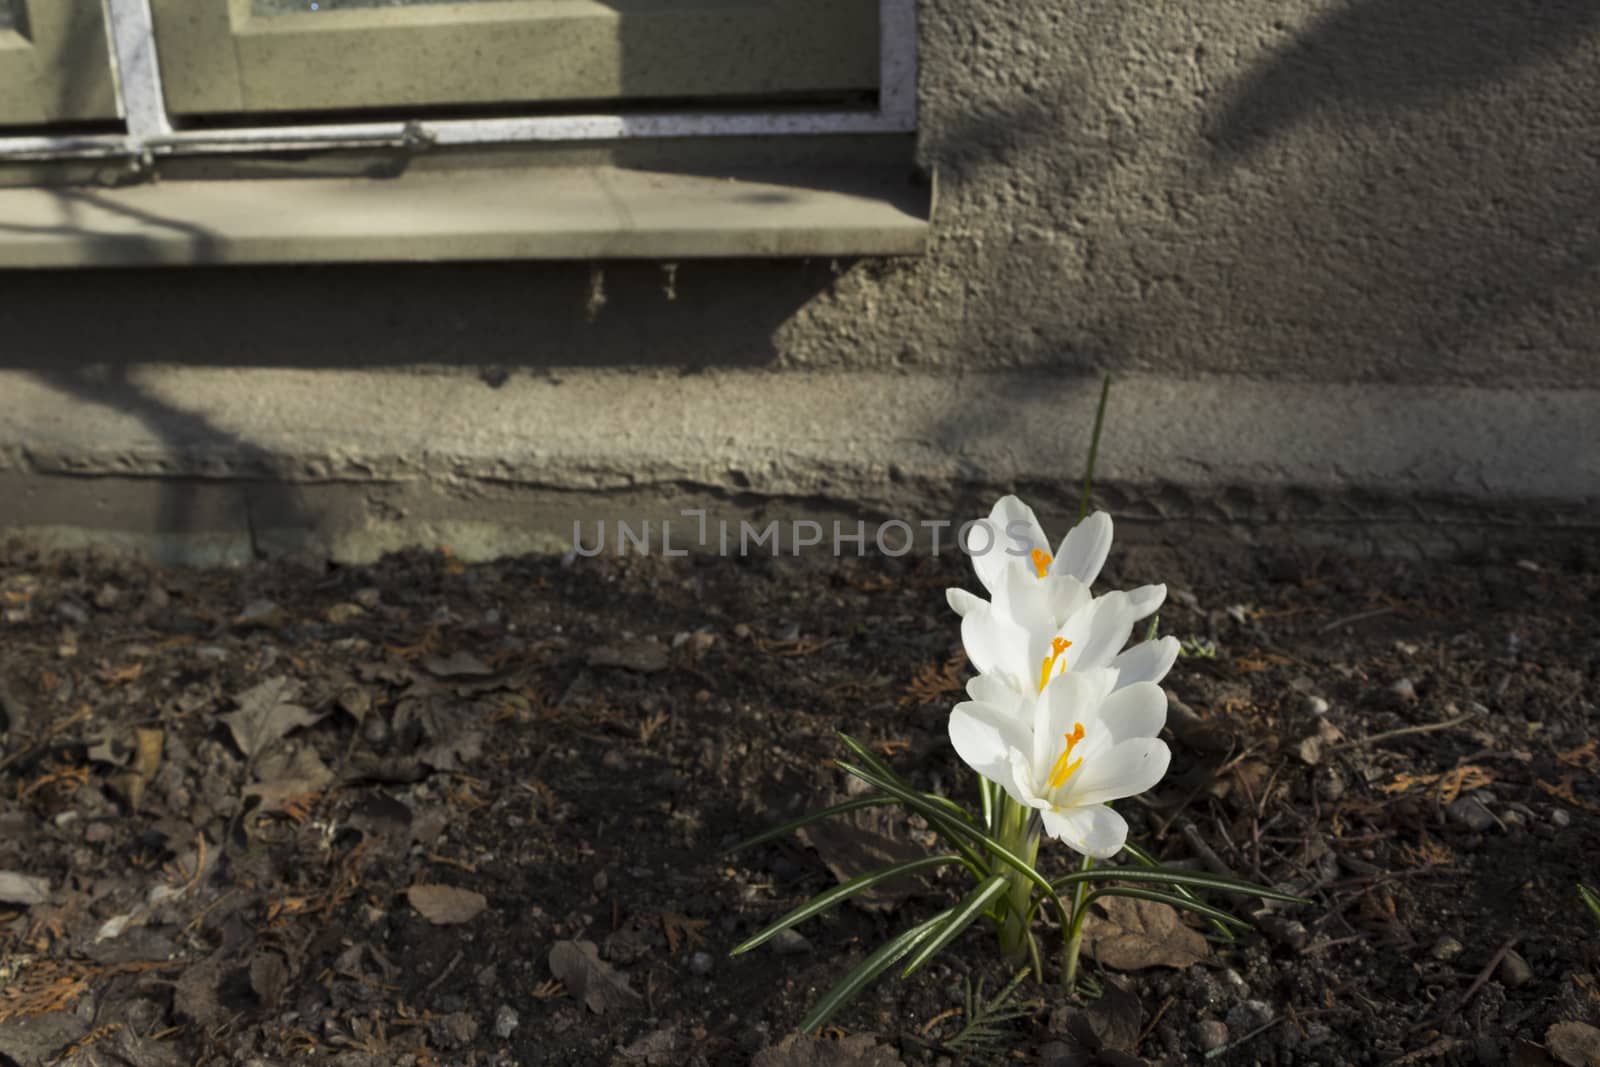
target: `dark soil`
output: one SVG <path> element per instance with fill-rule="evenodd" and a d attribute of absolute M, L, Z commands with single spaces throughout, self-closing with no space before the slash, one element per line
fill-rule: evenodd
<path fill-rule="evenodd" d="M 1575 895 L 1579 880 L 1600 881 L 1595 686 L 1600 679 L 1600 567 L 1547 559 L 1418 564 L 1188 546 L 1117 549 L 1102 589 L 1164 579 L 1173 591 L 1159 622 L 1191 651 L 1171 674 L 1173 773 L 1151 796 L 1121 803 L 1138 839 L 1169 861 L 1224 870 L 1309 896 L 1313 903 L 1265 911 L 1260 900 L 1213 898 L 1258 928 L 1188 967 L 1086 968 L 1109 992 L 1085 1011 L 1052 985 L 1021 984 L 1013 1000 L 1027 1009 L 983 1048 L 959 1041 L 968 990 L 1007 982 L 990 929 L 976 928 L 912 980 L 880 982 L 838 1017 L 819 1046 L 776 1049 L 818 995 L 877 943 L 961 892 L 953 874 L 813 920 L 780 945 L 729 959 L 732 946 L 855 867 L 858 853 L 922 848 L 930 837 L 916 820 L 879 816 L 726 856 L 728 844 L 849 792 L 835 731 L 851 732 L 920 786 L 975 803 L 976 783 L 945 741 L 945 718 L 966 673 L 943 587 L 973 582 L 961 556 L 916 560 L 532 559 L 473 566 L 422 553 L 349 570 L 274 563 L 227 571 L 163 570 L 109 557 L 0 555 L 0 1064 L 719 1064 L 1039 1062 L 1292 1063 L 1555 1063 L 1600 1020 L 1600 926 Z"/>

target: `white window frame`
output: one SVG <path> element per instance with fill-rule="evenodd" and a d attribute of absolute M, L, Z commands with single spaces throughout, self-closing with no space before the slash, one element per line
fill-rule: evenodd
<path fill-rule="evenodd" d="M 429 145 L 440 147 L 657 138 L 911 133 L 915 131 L 917 50 L 915 0 L 879 0 L 880 41 L 878 107 L 874 110 L 827 110 L 767 112 L 703 112 L 506 117 L 487 119 L 425 119 L 186 130 L 174 128 L 166 109 L 149 0 L 102 0 L 110 39 L 113 73 L 126 132 L 105 135 L 0 137 L 0 161 L 123 158 L 147 163 L 164 156 Z"/>

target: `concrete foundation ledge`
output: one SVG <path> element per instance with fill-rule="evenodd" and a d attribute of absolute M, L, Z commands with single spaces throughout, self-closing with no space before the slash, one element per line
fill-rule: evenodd
<path fill-rule="evenodd" d="M 925 539 L 944 520 L 960 523 L 997 490 L 1020 488 L 1053 512 L 1073 508 L 1092 425 L 1099 381 L 1037 372 L 944 376 L 795 371 L 535 371 L 487 381 L 467 372 L 117 367 L 56 372 L 0 371 L 0 532 L 47 545 L 105 544 L 171 561 L 213 563 L 302 551 L 356 563 L 402 547 L 450 545 L 463 558 L 570 549 L 577 522 L 590 538 L 598 523 L 654 524 L 652 548 L 717 550 L 717 523 L 768 522 L 819 521 L 824 552 L 838 521 L 852 553 L 856 521 L 868 521 L 867 551 L 879 524 L 899 518 Z M 1112 390 L 1096 485 L 1130 537 L 1207 529 L 1230 537 L 1334 540 L 1359 550 L 1442 552 L 1504 538 L 1592 541 L 1600 526 L 1600 391 L 1268 383 L 1232 378 L 1182 379 L 1127 375 Z M 694 508 L 706 510 L 709 538 L 695 528 Z M 668 520 L 674 543 L 660 544 Z"/>

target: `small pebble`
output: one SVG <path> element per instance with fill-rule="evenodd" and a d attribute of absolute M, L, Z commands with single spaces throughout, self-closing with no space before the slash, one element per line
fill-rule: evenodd
<path fill-rule="evenodd" d="M 781 956 L 790 956 L 806 954 L 812 952 L 812 946 L 806 937 L 791 929 L 780 932 L 771 939 L 771 943 L 775 952 Z"/>
<path fill-rule="evenodd" d="M 1330 704 L 1325 698 L 1315 695 L 1308 695 L 1304 701 L 1305 710 L 1312 715 L 1320 717 L 1326 715 L 1330 709 Z"/>
<path fill-rule="evenodd" d="M 1475 833 L 1486 832 L 1496 824 L 1495 818 L 1479 800 L 1471 797 L 1464 797 L 1453 802 L 1446 810 L 1451 819 Z"/>
<path fill-rule="evenodd" d="M 1210 1019 L 1197 1022 L 1193 1028 L 1193 1038 L 1201 1050 L 1210 1052 L 1221 1048 L 1228 1043 L 1229 1031 L 1227 1024 L 1219 1020 Z"/>
<path fill-rule="evenodd" d="M 1463 944 L 1453 937 L 1446 935 L 1439 938 L 1429 950 L 1429 954 L 1432 958 L 1441 962 L 1449 962 L 1460 956 L 1464 948 Z"/>
<path fill-rule="evenodd" d="M 1417 700 L 1417 694 L 1414 683 L 1408 678 L 1401 678 L 1392 684 L 1388 690 L 1403 701 L 1409 702 Z"/>
<path fill-rule="evenodd" d="M 497 1008 L 494 1023 L 494 1032 L 499 1039 L 507 1039 L 518 1028 L 520 1021 L 519 1013 L 513 1008 L 508 1005 L 502 1004 Z"/>
<path fill-rule="evenodd" d="M 714 965 L 714 958 L 710 953 L 703 951 L 696 951 L 691 956 L 688 964 L 690 972 L 698 976 L 707 976 L 712 972 Z"/>
<path fill-rule="evenodd" d="M 1571 815 L 1563 809 L 1555 808 L 1549 814 L 1549 821 L 1555 826 L 1559 828 L 1567 828 L 1571 823 Z"/>
<path fill-rule="evenodd" d="M 1514 951 L 1510 951 L 1503 958 L 1498 969 L 1500 981 L 1510 989 L 1520 989 L 1531 983 L 1535 977 L 1532 968 L 1524 958 Z"/>
<path fill-rule="evenodd" d="M 1273 1020 L 1274 1014 L 1270 1005 L 1261 1000 L 1245 1000 L 1229 1010 L 1226 1020 L 1228 1031 L 1235 1031 L 1242 1035 L 1266 1025 Z"/>
<path fill-rule="evenodd" d="M 741 622 L 735 625 L 733 629 L 734 636 L 742 640 L 746 640 L 751 637 L 752 631 L 749 625 Z"/>

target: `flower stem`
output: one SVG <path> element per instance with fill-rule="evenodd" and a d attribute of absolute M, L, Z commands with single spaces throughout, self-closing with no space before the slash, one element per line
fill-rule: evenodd
<path fill-rule="evenodd" d="M 1078 964 L 1083 936 L 1083 927 L 1087 914 L 1086 899 L 1090 885 L 1086 880 L 1076 885 L 1072 909 L 1072 918 L 1063 951 L 1063 987 L 1069 994 L 1075 991 Z M 1086 872 L 1093 869 L 1094 857 L 1084 855 L 1080 869 Z"/>
<path fill-rule="evenodd" d="M 1001 864 L 1009 885 L 1003 904 L 999 931 L 1002 950 L 1011 963 L 1022 963 L 1027 959 L 1029 951 L 1029 920 L 1035 885 L 1027 876 L 1008 864 Z M 1002 795 L 999 816 L 1001 844 L 1032 867 L 1036 860 L 1040 837 L 1033 825 L 1033 809 L 1015 803 L 1008 796 Z"/>

